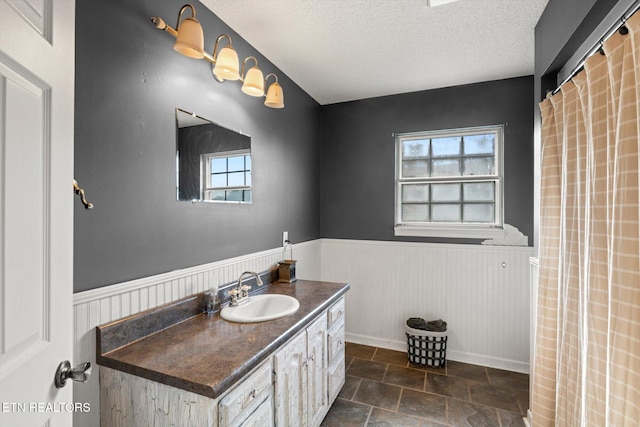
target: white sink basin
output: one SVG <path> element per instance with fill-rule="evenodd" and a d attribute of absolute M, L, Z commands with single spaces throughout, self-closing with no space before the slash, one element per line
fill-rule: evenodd
<path fill-rule="evenodd" d="M 249 302 L 237 307 L 224 307 L 221 311 L 221 317 L 228 321 L 243 323 L 261 322 L 276 319 L 296 312 L 299 307 L 299 303 L 297 299 L 286 295 L 274 294 L 263 294 L 250 297 Z"/>

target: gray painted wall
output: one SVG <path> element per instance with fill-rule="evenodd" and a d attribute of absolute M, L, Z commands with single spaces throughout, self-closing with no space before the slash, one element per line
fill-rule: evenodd
<path fill-rule="evenodd" d="M 395 158 L 393 133 L 398 133 L 503 124 L 505 128 L 504 157 L 504 214 L 506 222 L 520 229 L 525 235 L 532 236 L 533 230 L 533 77 L 524 77 L 390 96 L 337 104 L 322 107 L 322 162 L 321 233 L 323 237 L 334 238 L 470 243 L 478 243 L 478 240 L 394 237 L 394 202 Z"/>
<path fill-rule="evenodd" d="M 241 58 L 255 54 L 264 73 L 277 72 L 285 92 L 285 110 L 266 109 L 260 100 L 242 94 L 238 83 L 219 84 L 212 78 L 208 61 L 186 58 L 173 51 L 173 37 L 154 28 L 148 17 L 159 16 L 173 26 L 181 3 L 168 0 L 82 0 L 76 5 L 76 110 L 74 175 L 96 208 L 87 212 L 76 202 L 74 225 L 74 288 L 76 292 L 280 246 L 282 231 L 288 231 L 291 241 L 300 242 L 322 237 L 393 240 L 394 151 L 391 133 L 505 123 L 506 221 L 531 236 L 532 228 L 532 78 L 527 77 L 385 97 L 321 107 L 207 9 L 196 3 L 197 17 L 205 30 L 205 47 L 210 52 L 216 35 L 229 33 Z M 247 205 L 176 202 L 175 151 L 175 107 L 194 112 L 226 127 L 252 135 L 254 203 Z M 446 240 L 402 238 L 406 240 L 447 241 Z"/>
<path fill-rule="evenodd" d="M 236 82 L 218 83 L 213 79 L 208 61 L 190 59 L 173 51 L 174 37 L 154 28 L 148 18 L 159 15 L 173 27 L 181 4 L 171 0 L 81 0 L 76 5 L 76 63 L 75 176 L 96 208 L 86 212 L 78 202 L 75 207 L 74 250 L 74 288 L 75 292 L 276 247 L 281 244 L 282 231 L 287 230 L 293 242 L 319 238 L 319 105 L 209 11 L 196 2 L 197 16 L 204 29 L 206 50 L 212 51 L 215 37 L 225 32 L 230 34 L 240 58 L 255 54 L 264 73 L 277 72 L 285 92 L 285 110 L 274 110 L 263 106 L 261 100 L 242 94 Z M 192 112 L 232 129 L 240 130 L 252 137 L 254 199 L 251 205 L 190 203 L 176 201 L 175 147 L 175 107 Z"/>

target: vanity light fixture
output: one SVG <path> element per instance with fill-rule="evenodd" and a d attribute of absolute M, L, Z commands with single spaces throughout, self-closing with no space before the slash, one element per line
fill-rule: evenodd
<path fill-rule="evenodd" d="M 241 90 L 247 95 L 259 97 L 264 96 L 264 79 L 262 71 L 258 67 L 258 63 L 256 57 L 250 56 L 243 61 L 242 70 L 242 75 L 241 77 L 244 83 Z M 246 65 L 248 60 L 253 60 L 256 64 L 245 72 Z"/>
<path fill-rule="evenodd" d="M 284 108 L 284 97 L 282 87 L 279 85 L 277 76 L 272 73 L 266 76 L 265 81 L 271 76 L 275 77 L 275 82 L 270 85 L 268 89 L 265 102 L 264 101 L 265 106 L 272 108 Z"/>
<path fill-rule="evenodd" d="M 264 105 L 268 107 L 280 109 L 284 107 L 284 97 L 282 88 L 279 84 L 277 76 L 272 73 L 263 78 L 263 73 L 258 67 L 258 60 L 253 56 L 247 57 L 242 64 L 242 72 L 240 73 L 238 56 L 232 45 L 231 37 L 227 34 L 222 34 L 216 39 L 212 55 L 204 51 L 204 39 L 202 27 L 196 17 L 195 8 L 190 4 L 184 4 L 179 12 L 175 29 L 166 24 L 161 17 L 152 17 L 151 21 L 156 28 L 167 32 L 177 38 L 173 49 L 186 56 L 198 59 L 204 58 L 212 64 L 212 73 L 217 81 L 236 80 L 243 82 L 241 90 L 246 94 L 257 97 L 265 97 L 264 87 L 268 78 L 272 75 L 276 80 L 268 88 Z M 190 9 L 192 16 L 181 21 L 182 16 L 186 9 Z M 228 45 L 218 51 L 219 42 L 223 39 L 228 40 Z M 248 60 L 253 60 L 255 65 L 245 71 Z"/>
<path fill-rule="evenodd" d="M 237 53 L 233 48 L 230 36 L 226 34 L 222 34 L 216 39 L 212 56 L 213 58 L 212 72 L 214 76 L 218 81 L 223 82 L 226 80 L 240 80 L 239 65 L 239 61 Z M 225 38 L 228 40 L 228 46 L 224 47 L 218 53 L 218 45 L 221 39 Z"/>
<path fill-rule="evenodd" d="M 204 39 L 202 27 L 196 17 L 195 8 L 189 4 L 183 6 L 180 10 L 178 15 L 176 27 L 177 34 L 174 46 L 174 50 L 188 57 L 200 59 L 204 57 Z M 181 19 L 182 15 L 187 8 L 191 9 L 192 17 L 184 19 L 181 24 Z"/>

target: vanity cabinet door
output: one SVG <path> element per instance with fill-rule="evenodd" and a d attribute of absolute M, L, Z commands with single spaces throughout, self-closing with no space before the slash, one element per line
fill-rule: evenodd
<path fill-rule="evenodd" d="M 276 375 L 275 399 L 276 425 L 281 427 L 300 426 L 307 426 L 307 412 L 306 379 L 307 367 L 306 334 L 303 332 L 279 349 L 274 356 L 274 371 Z"/>
<path fill-rule="evenodd" d="M 328 409 L 327 376 L 327 317 L 322 315 L 306 329 L 307 341 L 307 385 L 308 407 L 309 426 L 319 426 Z"/>

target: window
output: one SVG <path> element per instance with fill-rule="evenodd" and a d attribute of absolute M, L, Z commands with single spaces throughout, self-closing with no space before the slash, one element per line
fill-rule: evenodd
<path fill-rule="evenodd" d="M 240 202 L 251 203 L 251 156 L 249 150 L 239 150 L 241 151 L 222 152 L 206 154 L 201 155 L 203 175 L 203 199 L 213 201 Z"/>
<path fill-rule="evenodd" d="M 503 126 L 438 131 L 429 131 L 396 135 L 396 212 L 395 235 L 412 236 L 486 238 L 503 237 L 501 148 L 503 136 Z"/>

